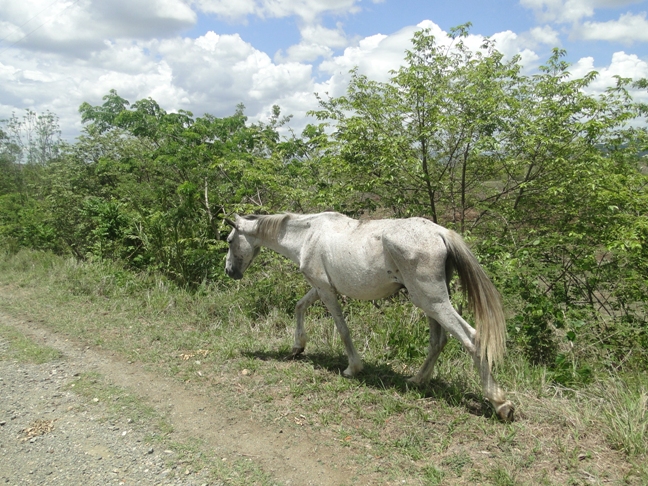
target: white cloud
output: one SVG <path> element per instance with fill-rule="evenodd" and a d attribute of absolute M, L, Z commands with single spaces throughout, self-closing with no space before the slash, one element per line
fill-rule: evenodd
<path fill-rule="evenodd" d="M 321 25 L 309 24 L 299 30 L 304 41 L 310 43 L 314 43 L 330 47 L 345 47 L 348 43 L 347 38 L 340 25 L 338 25 L 336 29 L 329 29 Z"/>
<path fill-rule="evenodd" d="M 16 81 L 19 70 L 15 67 L 10 65 L 6 65 L 0 62 L 0 86 L 4 82 L 12 82 Z"/>
<path fill-rule="evenodd" d="M 573 78 L 581 78 L 591 71 L 595 71 L 599 74 L 590 85 L 585 89 L 586 93 L 593 95 L 599 95 L 605 93 L 608 88 L 616 85 L 616 81 L 615 76 L 635 79 L 648 78 L 648 62 L 639 58 L 637 55 L 626 53 L 622 51 L 613 54 L 609 65 L 596 66 L 593 57 L 586 57 L 582 58 L 570 68 L 570 72 Z M 645 90 L 641 90 L 630 88 L 629 90 L 634 100 L 638 102 L 648 103 L 648 94 Z"/>
<path fill-rule="evenodd" d="M 84 101 L 100 105 L 102 96 L 115 88 L 122 97 L 132 101 L 152 96 L 167 112 L 185 108 L 198 116 L 208 113 L 218 116 L 230 116 L 239 102 L 246 104 L 246 112 L 252 120 L 262 119 L 269 114 L 272 104 L 279 104 L 285 113 L 295 115 L 293 126 L 299 130 L 307 121 L 306 112 L 317 107 L 314 92 L 336 96 L 344 94 L 350 77 L 349 71 L 356 66 L 369 77 L 381 81 L 389 80 L 390 72 L 402 66 L 405 51 L 411 48 L 411 38 L 416 30 L 428 27 L 441 43 L 450 43 L 443 29 L 431 21 L 425 21 L 416 26 L 409 26 L 390 35 L 378 34 L 362 38 L 336 56 L 328 45 L 339 46 L 348 40 L 337 30 L 310 27 L 304 30 L 304 38 L 311 40 L 321 39 L 323 44 L 301 45 L 302 53 L 289 52 L 293 57 L 277 62 L 236 35 L 219 35 L 211 31 L 196 39 L 176 38 L 137 41 L 122 39 L 102 42 L 101 48 L 84 58 L 72 59 L 52 54 L 45 56 L 28 56 L 16 51 L 9 51 L 2 56 L 0 67 L 0 102 L 22 108 L 35 108 L 38 112 L 48 109 L 58 114 L 68 134 L 80 129 L 78 106 Z M 313 79 L 315 64 L 296 61 L 308 58 L 308 48 L 315 54 L 327 56 L 318 66 L 319 84 Z M 508 32 L 501 35 L 512 54 L 520 52 L 515 34 Z M 482 36 L 471 35 L 465 40 L 468 45 L 478 46 L 484 41 Z M 5 109 L 0 118 L 9 116 Z"/>
<path fill-rule="evenodd" d="M 405 45 L 400 46 L 400 42 L 396 39 L 381 34 L 377 34 L 363 39 L 355 46 L 346 48 L 342 54 L 322 62 L 319 67 L 320 72 L 329 78 L 316 86 L 316 91 L 321 94 L 327 93 L 331 97 L 339 96 L 345 93 L 348 83 L 351 78 L 350 70 L 357 66 L 360 72 L 378 81 L 388 81 L 390 69 L 397 69 L 402 62 Z M 404 49 L 394 49 L 394 45 Z"/>
<path fill-rule="evenodd" d="M 519 0 L 522 6 L 533 10 L 537 19 L 542 22 L 569 22 L 593 15 L 593 2 L 585 0 Z"/>
<path fill-rule="evenodd" d="M 538 45 L 546 45 L 552 47 L 556 47 L 561 45 L 560 37 L 558 32 L 553 29 L 549 26 L 545 26 L 541 27 L 538 26 L 533 28 L 526 34 L 533 44 L 533 45 L 528 47 L 534 47 Z"/>
<path fill-rule="evenodd" d="M 582 77 L 592 71 L 597 71 L 598 75 L 595 81 L 590 85 L 590 89 L 600 93 L 604 92 L 607 88 L 616 84 L 614 76 L 620 76 L 635 79 L 648 78 L 648 62 L 641 59 L 635 54 L 629 54 L 622 51 L 613 54 L 610 64 L 606 66 L 596 66 L 593 57 L 586 57 L 582 58 L 571 67 L 570 71 L 573 77 L 578 78 Z"/>
<path fill-rule="evenodd" d="M 344 95 L 351 77 L 350 71 L 356 67 L 360 73 L 373 80 L 384 82 L 388 81 L 393 75 L 389 72 L 397 70 L 404 63 L 405 51 L 412 49 L 411 39 L 416 31 L 427 28 L 440 44 L 447 45 L 451 42 L 446 33 L 438 25 L 431 21 L 425 20 L 415 26 L 408 26 L 390 35 L 377 34 L 363 38 L 354 45 L 346 48 L 340 55 L 322 61 L 319 66 L 319 72 L 324 79 L 314 87 L 316 92 L 323 96 L 327 95 L 333 97 Z M 478 47 L 483 41 L 483 36 L 470 36 L 464 41 L 469 45 L 473 44 Z"/>
<path fill-rule="evenodd" d="M 238 0 L 234 1 L 228 0 L 195 0 L 195 5 L 205 13 L 212 13 L 226 19 L 241 21 L 250 14 L 263 18 L 280 18 L 296 16 L 309 25 L 320 16 L 325 13 L 339 14 L 348 13 L 356 13 L 361 10 L 356 4 L 359 0 Z"/>
<path fill-rule="evenodd" d="M 357 0 L 262 0 L 264 14 L 275 17 L 285 17 L 295 15 L 301 18 L 307 23 L 311 23 L 323 13 L 332 13 L 336 14 L 349 13 L 357 13 L 360 9 L 355 5 Z"/>
<path fill-rule="evenodd" d="M 61 52 L 76 55 L 86 54 L 103 46 L 104 40 L 125 37 L 141 39 L 152 36 L 165 37 L 192 26 L 198 20 L 195 12 L 182 0 L 112 0 L 108 2 L 101 0 L 84 0 L 77 2 L 67 0 L 53 3 L 49 0 L 0 0 L 0 10 L 3 14 L 2 31 L 9 32 L 5 43 L 15 43 L 16 47 L 42 51 Z"/>
<path fill-rule="evenodd" d="M 312 65 L 292 62 L 276 64 L 265 54 L 244 41 L 237 35 L 219 35 L 209 32 L 198 39 L 180 38 L 146 41 L 118 41 L 106 43 L 103 49 L 84 59 L 71 60 L 64 56 L 23 56 L 12 51 L 4 54 L 0 66 L 0 118 L 7 118 L 12 111 L 8 106 L 18 107 L 17 113 L 28 107 L 40 112 L 49 109 L 59 116 L 67 138 L 81 129 L 78 108 L 84 100 L 94 105 L 103 103 L 101 99 L 112 88 L 131 102 L 148 97 L 154 98 L 166 111 L 188 110 L 199 116 L 208 113 L 218 116 L 228 116 L 233 113 L 237 104 L 243 102 L 251 119 L 260 119 L 266 108 L 284 100 L 293 105 L 291 98 L 305 99 L 310 97 L 312 103 L 302 106 L 302 112 L 315 106 Z"/>
<path fill-rule="evenodd" d="M 195 0 L 194 3 L 198 9 L 205 13 L 217 15 L 219 17 L 232 20 L 240 20 L 245 19 L 248 15 L 259 14 L 260 10 L 255 0 L 238 0 L 234 1 L 228 0 Z"/>
<path fill-rule="evenodd" d="M 509 30 L 497 33 L 491 36 L 498 51 L 504 54 L 505 58 L 510 59 L 516 55 L 520 57 L 520 62 L 525 72 L 530 72 L 537 67 L 538 61 L 541 57 L 537 54 L 536 50 L 544 46 L 553 47 L 557 47 L 561 44 L 558 33 L 548 26 L 536 27 L 528 31 L 521 34 L 517 34 Z"/>
<path fill-rule="evenodd" d="M 237 34 L 228 35 L 209 32 L 195 39 L 177 36 L 177 32 L 195 22 L 195 13 L 187 7 L 189 0 L 127 0 L 108 2 L 104 0 L 61 0 L 57 17 L 46 8 L 53 0 L 0 0 L 6 35 L 29 32 L 37 23 L 22 24 L 45 8 L 37 21 L 51 20 L 18 46 L 30 49 L 10 48 L 0 54 L 0 119 L 27 108 L 42 112 L 48 109 L 60 116 L 65 135 L 70 138 L 81 130 L 78 105 L 85 101 L 95 105 L 102 103 L 102 98 L 111 88 L 130 101 L 152 97 L 167 111 L 188 110 L 199 116 L 209 113 L 215 116 L 230 116 L 238 103 L 243 102 L 250 120 L 263 120 L 269 116 L 272 105 L 279 104 L 285 114 L 294 114 L 292 125 L 297 132 L 310 121 L 305 112 L 317 107 L 314 92 L 336 96 L 344 94 L 350 77 L 349 71 L 356 66 L 371 79 L 386 81 L 403 63 L 405 50 L 411 49 L 411 38 L 416 30 L 427 27 L 441 44 L 449 43 L 446 33 L 434 22 L 427 20 L 415 26 L 408 26 L 390 34 L 377 34 L 355 39 L 347 37 L 340 26 L 325 28 L 309 20 L 327 12 L 350 12 L 358 8 L 358 0 L 278 0 L 200 1 L 200 9 L 210 8 L 221 16 L 298 16 L 302 40 L 273 59 Z M 537 61 L 538 47 L 559 45 L 558 32 L 545 25 L 520 34 L 506 30 L 491 36 L 506 56 L 521 55 L 523 63 L 531 65 Z M 597 68 L 602 74 L 597 83 L 610 85 L 612 73 L 635 77 L 648 76 L 645 62 L 632 54 L 616 53 L 609 65 Z M 470 35 L 463 41 L 473 49 L 483 44 L 484 36 Z M 585 69 L 589 62 L 584 58 L 573 68 L 577 71 Z"/>
<path fill-rule="evenodd" d="M 300 31 L 302 38 L 301 42 L 288 48 L 285 55 L 281 49 L 275 56 L 275 61 L 279 62 L 294 61 L 298 62 L 307 61 L 313 61 L 320 57 L 330 57 L 333 53 L 333 48 L 337 48 L 346 47 L 349 43 L 345 34 L 340 25 L 335 29 L 329 29 L 320 25 L 311 24 L 301 28 Z"/>
<path fill-rule="evenodd" d="M 583 18 L 593 16 L 596 8 L 616 8 L 631 4 L 638 3 L 643 0 L 520 0 L 520 5 L 533 10 L 536 17 L 540 22 L 550 22 L 567 23 L 579 21 Z"/>
<path fill-rule="evenodd" d="M 301 42 L 288 48 L 285 54 L 282 51 L 278 51 L 274 58 L 276 62 L 280 63 L 290 61 L 299 62 L 310 61 L 314 61 L 320 57 L 328 58 L 333 54 L 333 50 L 326 46 L 320 44 L 314 43 Z"/>
<path fill-rule="evenodd" d="M 490 37 L 495 42 L 495 46 L 498 51 L 503 54 L 505 58 L 510 59 L 517 55 L 520 57 L 520 63 L 524 66 L 533 66 L 539 58 L 537 54 L 532 50 L 526 47 L 527 43 L 524 36 L 520 36 L 510 31 L 499 32 Z"/>
<path fill-rule="evenodd" d="M 311 62 L 321 57 L 327 58 L 333 54 L 333 49 L 346 47 L 348 43 L 347 37 L 339 23 L 335 29 L 326 28 L 318 22 L 322 14 L 350 14 L 359 12 L 360 8 L 355 4 L 360 0 L 242 0 L 238 3 L 227 0 L 194 0 L 195 5 L 204 12 L 213 14 L 232 21 L 246 21 L 247 17 L 252 15 L 262 18 L 282 18 L 294 16 L 299 19 L 301 39 L 299 43 L 291 46 L 285 50 L 279 50 L 275 55 L 276 63 L 293 62 Z"/>
<path fill-rule="evenodd" d="M 648 22 L 645 12 L 637 15 L 631 13 L 627 13 L 620 16 L 618 20 L 614 20 L 605 22 L 586 22 L 579 26 L 575 27 L 571 34 L 571 37 L 585 40 L 601 40 L 619 42 L 629 45 L 635 42 L 644 42 L 648 41 Z"/>
<path fill-rule="evenodd" d="M 227 114 L 240 102 L 244 102 L 253 116 L 263 105 L 282 96 L 282 93 L 300 91 L 306 89 L 312 91 L 311 65 L 289 62 L 277 65 L 264 53 L 256 49 L 236 35 L 220 35 L 210 32 L 196 40 L 186 39 L 165 40 L 159 43 L 150 43 L 149 48 L 153 54 L 160 54 L 172 69 L 174 84 L 190 93 L 190 106 L 182 107 L 196 111 L 200 116 L 206 111 L 221 116 Z"/>

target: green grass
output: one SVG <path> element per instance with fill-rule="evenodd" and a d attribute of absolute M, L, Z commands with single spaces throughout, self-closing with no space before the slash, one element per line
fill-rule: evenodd
<path fill-rule="evenodd" d="M 410 484 L 577 484 L 589 483 L 644 484 L 648 477 L 646 406 L 648 379 L 645 374 L 594 373 L 591 380 L 571 389 L 556 384 L 549 369 L 530 365 L 514 349 L 495 374 L 517 407 L 518 421 L 508 425 L 496 421 L 484 400 L 470 359 L 455 340 L 450 341 L 440 359 L 433 380 L 424 387 L 413 387 L 406 381 L 424 360 L 426 334 L 423 316 L 400 296 L 380 304 L 349 302 L 345 307 L 354 340 L 364 359 L 365 371 L 354 380 L 341 377 L 347 361 L 334 326 L 321 305 L 314 306 L 307 315 L 308 344 L 303 358 L 284 361 L 291 348 L 294 325 L 290 306 L 295 297 L 263 297 L 262 306 L 254 281 L 265 278 L 278 282 L 268 267 L 244 280 L 203 287 L 194 293 L 184 292 L 157 276 L 132 274 L 107 264 L 89 264 L 28 252 L 0 259 L 0 309 L 14 316 L 37 320 L 56 332 L 108 349 L 159 372 L 217 394 L 225 406 L 248 411 L 254 420 L 287 428 L 306 428 L 312 440 L 344 450 L 359 475 L 377 475 Z M 284 270 L 278 293 L 294 284 L 301 293 L 303 282 Z"/>
<path fill-rule="evenodd" d="M 25 363 L 41 364 L 62 359 L 63 355 L 59 351 L 47 346 L 40 345 L 34 342 L 10 326 L 0 323 L 0 360 L 13 360 Z"/>
<path fill-rule="evenodd" d="M 613 447 L 625 453 L 631 457 L 648 455 L 648 389 L 645 385 L 633 386 L 621 380 L 615 380 L 599 384 L 600 389 L 597 395 L 606 398 L 601 399 L 602 424 L 608 440 Z"/>

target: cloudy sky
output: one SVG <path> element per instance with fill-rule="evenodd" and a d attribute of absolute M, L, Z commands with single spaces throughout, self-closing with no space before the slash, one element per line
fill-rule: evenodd
<path fill-rule="evenodd" d="M 111 88 L 130 101 L 151 97 L 167 111 L 190 110 L 198 117 L 206 113 L 228 117 L 242 101 L 251 120 L 265 120 L 274 104 L 280 105 L 284 114 L 293 114 L 292 126 L 298 131 L 311 120 L 305 112 L 316 107 L 314 93 L 343 94 L 353 66 L 376 80 L 387 80 L 389 70 L 399 67 L 414 31 L 426 26 L 440 37 L 452 27 L 472 21 L 472 36 L 496 38 L 499 50 L 508 55 L 521 54 L 526 70 L 530 73 L 547 59 L 553 47 L 565 48 L 575 76 L 595 69 L 601 74 L 592 89 L 604 89 L 616 74 L 634 78 L 648 77 L 648 0 L 456 0 L 447 2 L 423 0 L 0 0 L 0 119 L 5 119 L 14 112 L 21 117 L 27 107 L 41 113 L 48 110 L 58 115 L 65 139 L 72 140 L 82 128 L 78 111 L 80 103 L 102 104 L 102 98 Z"/>

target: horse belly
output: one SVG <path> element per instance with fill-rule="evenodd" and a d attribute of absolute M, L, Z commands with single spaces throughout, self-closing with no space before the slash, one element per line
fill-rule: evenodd
<path fill-rule="evenodd" d="M 390 282 L 385 285 L 375 286 L 365 286 L 367 285 L 338 289 L 336 289 L 339 293 L 354 299 L 363 300 L 377 300 L 389 297 L 394 294 L 403 287 L 401 284 L 395 284 Z"/>
<path fill-rule="evenodd" d="M 337 292 L 348 297 L 361 300 L 374 300 L 389 297 L 403 287 L 398 271 L 395 266 L 385 259 L 384 252 L 376 253 L 370 252 L 353 255 L 347 255 L 347 258 L 338 260 L 330 266 L 329 278 Z"/>

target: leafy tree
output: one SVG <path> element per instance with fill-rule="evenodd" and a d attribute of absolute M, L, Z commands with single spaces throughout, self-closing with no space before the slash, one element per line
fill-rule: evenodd
<path fill-rule="evenodd" d="M 294 157 L 295 145 L 280 141 L 278 129 L 289 120 L 276 106 L 268 123 L 248 124 L 241 104 L 231 117 L 219 118 L 208 115 L 196 119 L 190 112 L 167 113 L 153 99 L 140 100 L 132 104 L 112 90 L 104 99 L 103 105 L 95 107 L 85 103 L 79 108 L 87 129 L 82 142 L 96 147 L 77 150 L 78 158 L 89 152 L 96 152 L 99 158 L 92 166 L 103 202 L 93 199 L 85 202 L 85 216 L 96 230 L 82 233 L 92 235 L 96 252 L 104 256 L 107 249 L 113 254 L 119 246 L 105 240 L 121 241 L 121 255 L 133 264 L 153 266 L 171 275 L 181 283 L 192 284 L 219 276 L 224 245 L 220 240 L 222 215 L 237 210 L 269 211 L 285 207 L 288 190 L 291 186 L 286 173 L 287 159 Z M 134 149 L 127 154 L 122 150 L 106 150 L 96 141 L 119 140 Z"/>
<path fill-rule="evenodd" d="M 448 43 L 440 43 L 426 30 L 418 31 L 413 38 L 413 49 L 406 53 L 406 65 L 394 73 L 390 83 L 373 82 L 355 70 L 346 96 L 320 101 L 321 109 L 313 113 L 321 120 L 335 120 L 334 136 L 340 145 L 339 165 L 342 180 L 367 208 L 388 207 L 397 215 L 425 215 L 437 223 L 457 225 L 462 232 L 477 197 L 492 193 L 486 183 L 497 176 L 496 158 L 491 156 L 492 138 L 512 116 L 509 88 L 519 82 L 519 68 L 516 58 L 506 63 L 489 41 L 474 52 L 464 42 L 468 25 L 452 30 Z"/>
<path fill-rule="evenodd" d="M 58 117 L 48 110 L 44 113 L 39 115 L 35 112 L 28 109 L 21 119 L 14 113 L 6 123 L 6 131 L 3 135 L 9 138 L 11 149 L 18 161 L 30 164 L 43 164 L 50 160 L 54 159 L 59 155 L 62 144 Z"/>
<path fill-rule="evenodd" d="M 11 118 L 3 121 L 4 127 L 0 132 L 0 238 L 6 249 L 15 250 L 25 246 L 43 249 L 56 249 L 56 238 L 52 228 L 48 223 L 46 214 L 42 208 L 42 202 L 39 198 L 39 190 L 42 179 L 44 166 L 58 157 L 64 144 L 60 141 L 60 133 L 57 116 L 49 112 L 39 115 L 28 109 L 21 120 L 14 113 Z"/>
<path fill-rule="evenodd" d="M 594 71 L 577 80 L 570 75 L 563 51 L 557 49 L 538 75 L 522 76 L 517 57 L 507 62 L 488 40 L 475 50 L 465 43 L 468 25 L 453 30 L 448 39 L 440 41 L 424 30 L 415 34 L 404 65 L 385 83 L 374 82 L 354 71 L 346 96 L 320 100 L 320 109 L 314 113 L 321 121 L 333 120 L 335 178 L 346 188 L 346 197 L 336 206 L 349 212 L 378 211 L 399 216 L 415 214 L 454 228 L 475 242 L 476 249 L 517 311 L 511 332 L 535 362 L 563 363 L 560 336 L 573 343 L 589 335 L 603 341 L 610 324 L 628 323 L 619 333 L 637 338 L 616 351 L 646 342 L 645 321 L 648 286 L 635 270 L 641 264 L 637 252 L 645 252 L 646 176 L 637 169 L 645 129 L 631 128 L 628 123 L 639 115 L 642 108 L 634 103 L 627 90 L 630 80 L 620 79 L 603 96 L 591 96 L 583 92 L 597 76 Z"/>

